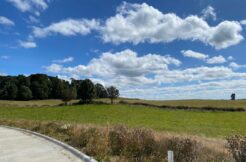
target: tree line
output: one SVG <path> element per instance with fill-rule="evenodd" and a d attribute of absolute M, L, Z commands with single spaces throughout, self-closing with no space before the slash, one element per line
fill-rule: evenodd
<path fill-rule="evenodd" d="M 61 99 L 66 102 L 67 102 L 73 99 L 80 99 L 84 103 L 89 103 L 95 98 L 110 98 L 112 103 L 114 98 L 117 98 L 119 95 L 119 91 L 115 86 L 105 87 L 100 83 L 94 84 L 90 79 L 78 80 L 72 79 L 71 84 L 67 81 L 60 79 L 57 77 L 49 76 L 45 74 L 33 74 L 29 76 L 20 75 L 16 76 L 0 76 L 0 100 L 30 100 L 57 99 Z"/>

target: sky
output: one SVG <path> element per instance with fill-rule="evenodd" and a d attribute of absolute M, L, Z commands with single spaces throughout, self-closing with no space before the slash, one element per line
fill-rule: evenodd
<path fill-rule="evenodd" d="M 246 32 L 246 0 L 167 0 L 163 1 L 157 0 L 133 0 L 129 1 L 109 0 L 105 1 L 89 0 L 1 0 L 0 5 L 0 75 L 28 75 L 36 73 L 42 73 L 53 76 L 57 76 L 68 81 L 72 78 L 77 79 L 89 78 L 96 83 L 100 83 L 106 86 L 112 85 L 118 87 L 122 97 L 160 100 L 187 99 L 229 99 L 232 92 L 236 94 L 236 98 L 246 99 L 246 44 L 245 40 Z"/>

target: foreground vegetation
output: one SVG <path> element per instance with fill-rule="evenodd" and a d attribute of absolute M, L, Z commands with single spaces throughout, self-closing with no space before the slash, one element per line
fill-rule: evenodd
<path fill-rule="evenodd" d="M 77 148 L 83 152 L 95 158 L 100 161 L 122 162 L 126 161 L 133 162 L 163 162 L 167 161 L 167 150 L 173 150 L 175 155 L 175 161 L 190 162 L 222 161 L 233 161 L 233 153 L 234 153 L 233 149 L 229 149 L 225 146 L 228 145 L 226 141 L 203 138 L 191 136 L 184 136 L 172 135 L 165 133 L 159 133 L 149 129 L 137 128 L 132 129 L 121 125 L 113 127 L 110 126 L 104 127 L 89 125 L 85 125 L 55 122 L 38 122 L 22 120 L 8 121 L 10 120 L 0 120 L 0 124 L 18 127 L 42 133 L 48 135 L 65 142 Z M 231 154 L 230 154 L 229 150 L 232 150 Z"/>
<path fill-rule="evenodd" d="M 124 124 L 130 127 L 142 127 L 149 128 L 160 131 L 174 132 L 184 134 L 189 134 L 212 137 L 224 137 L 233 134 L 246 134 L 246 112 L 210 112 L 196 111 L 174 110 L 168 110 L 158 109 L 141 106 L 117 105 L 104 105 L 88 105 L 66 106 L 58 106 L 37 108 L 35 107 L 4 107 L 0 108 L 0 119 L 4 119 L 17 120 L 21 119 L 41 121 L 62 121 L 86 124 L 109 125 L 113 125 Z"/>

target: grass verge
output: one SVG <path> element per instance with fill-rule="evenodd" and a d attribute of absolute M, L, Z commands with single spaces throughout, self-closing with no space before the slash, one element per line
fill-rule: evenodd
<path fill-rule="evenodd" d="M 4 125 L 13 126 L 26 129 L 48 135 L 59 140 L 67 143 L 77 148 L 83 152 L 95 158 L 100 161 L 119 162 L 123 162 L 127 161 L 132 162 L 162 162 L 167 160 L 166 154 L 168 150 L 173 150 L 174 152 L 175 161 L 194 162 L 217 161 L 232 161 L 232 157 L 227 150 L 225 146 L 225 141 L 221 140 L 217 140 L 192 136 L 180 136 L 157 132 L 149 129 L 139 128 L 129 128 L 125 126 L 113 126 L 101 127 L 93 125 L 86 125 L 57 122 L 45 122 L 21 120 L 12 121 L 8 120 L 0 120 L 0 124 Z"/>

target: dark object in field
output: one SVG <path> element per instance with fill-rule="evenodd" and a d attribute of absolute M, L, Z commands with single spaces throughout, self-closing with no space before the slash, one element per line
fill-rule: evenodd
<path fill-rule="evenodd" d="M 231 100 L 235 100 L 236 96 L 235 92 L 234 94 L 233 92 L 231 95 Z"/>

